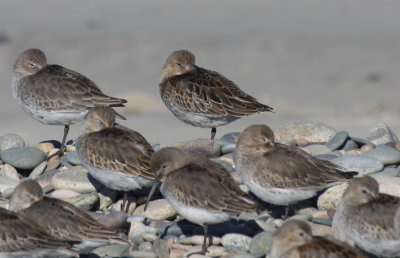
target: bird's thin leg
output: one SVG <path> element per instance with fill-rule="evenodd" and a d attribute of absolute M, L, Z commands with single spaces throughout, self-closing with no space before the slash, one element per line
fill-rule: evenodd
<path fill-rule="evenodd" d="M 121 211 L 125 211 L 123 212 L 128 213 L 129 209 L 129 204 L 127 194 L 127 192 L 124 192 L 123 202 L 122 203 L 121 207 Z"/>
<path fill-rule="evenodd" d="M 207 250 L 207 244 L 208 230 L 208 226 L 206 223 L 203 227 L 204 235 L 204 239 L 203 241 L 202 252 L 200 253 L 205 254 Z"/>
<path fill-rule="evenodd" d="M 291 205 L 287 205 L 285 208 L 285 213 L 283 219 L 289 218 L 288 217 L 291 209 Z"/>
<path fill-rule="evenodd" d="M 65 149 L 65 145 L 67 137 L 69 130 L 69 125 L 65 125 L 64 129 L 64 133 L 61 145 L 60 150 L 48 157 L 47 160 L 49 160 L 53 157 L 57 155 L 61 156 L 64 155 L 64 152 L 66 148 Z"/>
<path fill-rule="evenodd" d="M 214 140 L 216 133 L 216 127 L 213 127 L 211 131 L 211 140 Z"/>

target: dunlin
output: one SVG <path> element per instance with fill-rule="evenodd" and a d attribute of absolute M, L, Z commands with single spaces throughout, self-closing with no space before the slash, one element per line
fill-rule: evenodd
<path fill-rule="evenodd" d="M 78 155 L 84 166 L 88 168 L 90 174 L 109 188 L 121 191 L 129 191 L 152 185 L 155 176 L 149 167 L 150 158 L 154 151 L 152 147 L 140 133 L 126 128 L 115 123 L 115 113 L 110 107 L 96 107 L 89 111 L 84 120 L 83 131 L 84 134 L 79 137 L 76 143 L 76 148 Z"/>
<path fill-rule="evenodd" d="M 290 205 L 303 200 L 313 197 L 318 191 L 336 183 L 346 181 L 357 173 L 352 172 L 344 173 L 339 167 L 328 161 L 318 159 L 305 152 L 298 148 L 285 146 L 274 142 L 274 135 L 272 130 L 266 125 L 252 125 L 244 130 L 239 137 L 234 155 L 234 161 L 237 169 L 243 181 L 255 195 L 266 202 L 278 205 Z"/>
<path fill-rule="evenodd" d="M 344 193 L 335 213 L 332 226 L 335 237 L 355 243 L 360 248 L 368 252 L 377 256 L 381 256 L 400 257 L 400 234 L 396 230 L 396 212 L 400 206 L 400 198 L 395 197 L 388 195 L 379 193 L 379 185 L 375 179 L 368 176 L 352 180 Z"/>
<path fill-rule="evenodd" d="M 14 191 L 10 200 L 9 209 L 31 219 L 41 226 L 54 237 L 68 241 L 83 242 L 82 248 L 87 248 L 87 246 L 97 245 L 102 243 L 113 242 L 123 242 L 115 231 L 107 228 L 93 219 L 87 212 L 78 208 L 71 204 L 61 200 L 45 197 L 43 197 L 43 191 L 39 184 L 33 180 L 25 180 L 18 185 Z"/>
<path fill-rule="evenodd" d="M 268 258 L 299 258 L 303 257 L 312 258 L 320 258 L 324 257 L 335 258 L 341 258 L 345 257 L 350 258 L 359 258 L 364 257 L 355 250 L 351 248 L 321 237 L 313 237 L 311 227 L 306 222 L 298 220 L 287 220 L 274 234 L 272 238 L 272 244 Z"/>
<path fill-rule="evenodd" d="M 57 238 L 51 235 L 36 223 L 28 218 L 14 212 L 0 208 L 0 257 L 60 257 L 64 254 L 69 257 L 74 256 L 78 254 L 69 249 L 70 244 L 63 240 Z"/>
<path fill-rule="evenodd" d="M 191 222 L 203 226 L 204 232 L 204 240 L 202 249 L 202 253 L 206 253 L 207 247 L 206 243 L 208 232 L 208 225 L 222 222 L 227 220 L 233 215 L 245 211 L 255 211 L 257 206 L 250 196 L 241 191 L 234 180 L 229 173 L 223 170 L 222 166 L 216 165 L 214 168 L 215 163 L 206 159 L 206 158 L 186 153 L 176 148 L 168 147 L 156 152 L 151 159 L 151 167 L 155 171 L 158 180 L 162 183 L 160 189 L 162 194 L 170 204 L 182 217 Z"/>
<path fill-rule="evenodd" d="M 96 84 L 82 74 L 58 65 L 48 65 L 45 54 L 40 49 L 27 49 L 17 59 L 13 69 L 12 90 L 13 96 L 24 111 L 34 119 L 44 124 L 53 125 L 64 125 L 64 134 L 62 142 L 62 147 L 64 146 L 70 125 L 75 123 L 83 118 L 90 108 L 97 106 L 122 106 L 127 100 L 111 97 L 106 95 L 100 90 Z"/>
<path fill-rule="evenodd" d="M 242 117 L 261 112 L 272 111 L 271 107 L 260 103 L 253 97 L 245 93 L 234 83 L 218 73 L 214 71 L 204 69 L 195 65 L 195 58 L 193 54 L 186 50 L 180 50 L 172 53 L 167 59 L 162 69 L 160 83 L 159 85 L 161 97 L 164 103 L 177 118 L 186 123 L 194 126 L 206 128 L 212 128 L 211 139 L 214 139 L 217 126 L 222 126 Z"/>

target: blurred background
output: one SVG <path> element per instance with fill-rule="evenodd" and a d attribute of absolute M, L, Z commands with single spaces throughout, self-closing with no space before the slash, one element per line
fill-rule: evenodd
<path fill-rule="evenodd" d="M 159 96 L 158 83 L 161 68 L 167 56 L 174 50 L 187 49 L 195 54 L 199 66 L 220 72 L 260 101 L 273 107 L 277 113 L 253 115 L 217 129 L 217 138 L 228 132 L 241 131 L 250 124 L 263 123 L 270 125 L 274 129 L 299 121 L 308 120 L 326 123 L 339 130 L 348 130 L 352 136 L 365 137 L 372 126 L 385 121 L 396 133 L 400 132 L 400 86 L 400 1 L 376 0 L 351 1 L 347 0 L 324 1 L 318 0 L 274 1 L 192 0 L 118 1 L 97 0 L 83 1 L 62 1 L 44 0 L 28 1 L 0 0 L 0 134 L 12 132 L 22 135 L 28 143 L 34 144 L 47 139 L 61 139 L 63 127 L 43 125 L 27 116 L 12 98 L 11 91 L 12 68 L 18 55 L 27 48 L 39 48 L 45 51 L 49 64 L 58 64 L 77 71 L 92 79 L 106 94 L 126 98 L 129 102 L 126 108 L 117 110 L 129 118 L 123 124 L 142 133 L 151 143 L 176 143 L 196 137 L 210 137 L 210 130 L 190 126 L 179 121 L 164 106 Z M 75 125 L 68 138 L 79 136 L 79 126 Z"/>

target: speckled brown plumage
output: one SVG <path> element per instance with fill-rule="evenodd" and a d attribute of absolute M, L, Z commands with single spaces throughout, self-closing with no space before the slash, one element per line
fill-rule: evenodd
<path fill-rule="evenodd" d="M 379 186 L 376 180 L 368 176 L 364 176 L 366 177 L 353 179 L 350 183 L 344 194 L 333 219 L 333 231 L 336 237 L 352 241 L 358 246 L 366 251 L 379 256 L 400 256 L 400 236 L 397 232 L 395 219 L 395 215 L 400 206 L 400 198 L 384 194 L 379 193 Z"/>
<path fill-rule="evenodd" d="M 186 123 L 199 127 L 213 128 L 227 124 L 241 117 L 261 112 L 272 111 L 271 107 L 260 103 L 253 97 L 245 93 L 235 84 L 223 76 L 216 72 L 201 68 L 195 65 L 195 58 L 193 54 L 186 50 L 180 50 L 172 53 L 167 59 L 162 69 L 160 86 L 160 94 L 162 99 L 165 104 L 177 118 Z"/>
<path fill-rule="evenodd" d="M 14 191 L 12 196 L 10 205 L 15 211 L 24 216 L 29 218 L 42 227 L 54 237 L 68 241 L 75 241 L 80 242 L 87 239 L 103 240 L 106 241 L 114 239 L 119 239 L 120 237 L 115 231 L 107 228 L 96 221 L 87 213 L 71 204 L 61 200 L 38 196 L 34 200 L 30 197 L 39 193 L 39 192 L 34 189 L 41 188 L 35 180 L 25 180 L 18 185 Z"/>
<path fill-rule="evenodd" d="M 66 248 L 70 247 L 70 244 L 49 234 L 38 224 L 32 220 L 19 214 L 0 208 L 0 252 L 27 251 L 39 249 L 53 249 Z"/>
<path fill-rule="evenodd" d="M 126 191 L 140 188 L 151 183 L 155 176 L 149 166 L 150 158 L 154 151 L 152 147 L 142 135 L 137 132 L 115 123 L 115 116 L 112 109 L 108 107 L 96 107 L 89 112 L 85 117 L 85 121 L 83 126 L 84 132 L 78 139 L 76 143 L 76 148 L 78 155 L 81 160 L 83 165 L 87 167 L 91 175 L 112 189 Z"/>
<path fill-rule="evenodd" d="M 285 205 L 290 204 L 299 200 L 309 198 L 316 194 L 316 192 L 330 185 L 340 182 L 346 182 L 356 174 L 355 172 L 343 172 L 341 168 L 328 161 L 317 159 L 299 148 L 291 147 L 275 143 L 273 131 L 267 125 L 252 125 L 244 130 L 240 136 L 237 143 L 237 147 L 234 154 L 234 160 L 238 170 L 244 182 L 257 196 L 265 201 L 276 204 Z"/>
<path fill-rule="evenodd" d="M 342 243 L 335 242 L 321 237 L 313 237 L 310 226 L 306 222 L 298 220 L 287 220 L 272 237 L 272 244 L 269 257 L 272 258 L 320 258 L 324 257 L 335 258 L 358 258 L 365 257 L 360 252 Z"/>

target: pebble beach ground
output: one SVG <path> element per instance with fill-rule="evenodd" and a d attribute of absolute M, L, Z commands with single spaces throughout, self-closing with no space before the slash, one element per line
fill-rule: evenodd
<path fill-rule="evenodd" d="M 122 194 L 106 187 L 90 176 L 77 157 L 73 144 L 68 145 L 66 155 L 61 157 L 55 156 L 46 162 L 46 157 L 56 152 L 60 142 L 50 141 L 38 143 L 27 142 L 21 136 L 14 134 L 2 134 L 0 138 L 0 155 L 2 164 L 0 168 L 0 191 L 1 195 L 0 206 L 7 208 L 10 195 L 19 182 L 27 177 L 37 180 L 48 196 L 64 200 L 88 211 L 101 222 L 119 228 L 127 234 L 131 244 L 125 246 L 116 244 L 99 247 L 82 257 L 181 257 L 200 250 L 203 239 L 201 227 L 183 220 L 175 223 L 179 218 L 174 210 L 159 193 L 151 200 L 148 209 L 144 213 L 144 204 L 147 198 L 148 188 L 129 193 L 130 207 L 128 216 L 121 214 Z M 281 143 L 297 146 L 321 159 L 326 159 L 350 171 L 357 171 L 361 175 L 371 175 L 379 182 L 380 192 L 400 197 L 400 143 L 395 133 L 385 123 L 380 123 L 370 130 L 368 138 L 360 138 L 345 131 L 338 131 L 327 125 L 315 122 L 299 122 L 275 130 L 276 140 Z M 267 254 L 271 243 L 271 236 L 283 223 L 282 214 L 285 208 L 266 204 L 264 208 L 273 212 L 246 212 L 227 222 L 209 226 L 209 232 L 213 237 L 206 256 L 192 255 L 190 257 L 262 257 Z M 325 236 L 332 233 L 331 223 L 333 214 L 347 185 L 343 183 L 329 188 L 313 199 L 302 202 L 295 206 L 295 213 L 286 219 L 294 218 L 306 221 L 310 224 L 314 235 Z M 213 160 L 224 165 L 238 183 L 242 183 L 235 171 L 232 155 L 239 132 L 234 132 L 225 135 L 214 141 L 202 137 L 173 145 L 184 150 L 201 153 Z M 167 146 L 162 143 L 152 143 L 156 150 Z M 245 185 L 240 185 L 243 191 L 249 191 Z"/>

